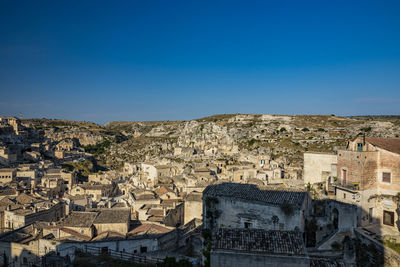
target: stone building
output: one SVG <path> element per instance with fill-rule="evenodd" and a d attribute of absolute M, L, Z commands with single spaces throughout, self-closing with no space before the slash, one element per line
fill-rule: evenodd
<path fill-rule="evenodd" d="M 347 148 L 338 150 L 338 164 L 337 168 L 338 176 L 338 185 L 336 185 L 336 199 L 341 201 L 358 205 L 360 209 L 358 216 L 360 225 L 366 225 L 376 223 L 380 224 L 385 227 L 389 227 L 398 232 L 398 227 L 396 223 L 399 219 L 396 210 L 398 207 L 398 194 L 400 191 L 400 138 L 372 138 L 358 137 L 348 143 Z"/>
<path fill-rule="evenodd" d="M 105 232 L 115 232 L 121 234 L 125 236 L 128 233 L 130 225 L 130 209 L 121 209 L 102 209 L 94 221 L 94 225 L 96 229 L 97 235 Z"/>
<path fill-rule="evenodd" d="M 8 166 L 8 165 L 16 162 L 17 160 L 17 154 L 12 152 L 9 148 L 5 147 L 0 147 L 0 164 L 3 164 L 4 166 Z"/>
<path fill-rule="evenodd" d="M 76 173 L 72 172 L 68 172 L 62 169 L 48 169 L 45 173 L 44 177 L 52 178 L 56 178 L 62 180 L 64 185 L 70 190 L 76 183 Z"/>
<path fill-rule="evenodd" d="M 2 185 L 8 184 L 12 181 L 14 181 L 16 177 L 17 171 L 16 169 L 12 168 L 2 168 L 4 169 L 0 169 L 0 184 L 4 184 Z"/>
<path fill-rule="evenodd" d="M 86 195 L 90 197 L 93 201 L 98 202 L 103 197 L 107 197 L 111 195 L 113 190 L 113 185 L 93 184 L 86 183 L 84 184 L 76 185 L 70 190 L 70 194 L 73 196 L 82 195 Z"/>
<path fill-rule="evenodd" d="M 48 201 L 44 202 L 40 202 L 30 206 L 24 205 L 19 206 L 15 209 L 10 208 L 4 211 L 4 228 L 11 229 L 16 229 L 32 223 L 37 221 L 54 222 L 59 220 L 65 216 L 65 206 L 64 202 L 56 201 L 51 202 Z"/>
<path fill-rule="evenodd" d="M 209 185 L 203 192 L 203 222 L 205 228 L 212 229 L 221 227 L 242 228 L 255 228 L 269 230 L 291 230 L 304 231 L 305 223 L 305 218 L 309 213 L 311 209 L 311 200 L 308 192 L 302 191 L 296 191 L 288 189 L 282 190 L 276 190 L 269 188 L 260 188 L 253 184 L 222 183 L 215 185 Z"/>
<path fill-rule="evenodd" d="M 112 184 L 112 181 L 116 179 L 117 177 L 116 173 L 111 171 L 109 172 L 105 172 L 99 173 L 89 174 L 88 178 L 88 182 L 90 183 L 107 184 Z"/>
<path fill-rule="evenodd" d="M 136 190 L 134 191 L 129 193 L 128 196 L 128 201 L 131 206 L 132 206 L 134 211 L 136 212 L 142 207 L 145 205 L 156 205 L 161 203 L 161 199 L 152 191 L 146 190 Z"/>
<path fill-rule="evenodd" d="M 94 222 L 99 212 L 85 212 L 73 211 L 63 220 L 57 223 L 54 228 L 49 229 L 51 230 L 43 234 L 53 233 L 54 236 L 61 239 L 74 240 L 90 240 L 95 234 Z"/>
<path fill-rule="evenodd" d="M 168 199 L 177 199 L 179 198 L 177 193 L 171 188 L 163 185 L 164 186 L 161 186 L 156 189 L 155 188 L 155 192 L 159 198 L 163 200 Z"/>
<path fill-rule="evenodd" d="M 233 182 L 241 183 L 246 182 L 250 179 L 255 178 L 256 178 L 257 174 L 257 169 L 253 168 L 244 168 L 240 169 L 234 169 L 233 172 Z"/>

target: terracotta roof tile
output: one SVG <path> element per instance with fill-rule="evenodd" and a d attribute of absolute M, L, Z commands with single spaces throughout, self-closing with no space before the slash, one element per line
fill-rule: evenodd
<path fill-rule="evenodd" d="M 92 226 L 95 219 L 98 214 L 97 212 L 83 212 L 73 211 L 70 215 L 65 218 L 60 224 L 63 226 L 68 227 L 85 227 L 87 228 Z"/>
<path fill-rule="evenodd" d="M 134 235 L 153 234 L 157 234 L 169 232 L 173 229 L 171 229 L 168 228 L 157 224 L 151 223 L 147 223 L 140 225 L 129 232 L 128 235 Z"/>
<path fill-rule="evenodd" d="M 381 148 L 394 153 L 399 154 L 400 154 L 400 138 L 366 138 L 365 140 L 373 145 Z"/>
<path fill-rule="evenodd" d="M 128 209 L 102 209 L 99 214 L 96 218 L 94 222 L 95 224 L 114 223 L 125 223 L 129 222 L 130 218 L 130 210 Z"/>

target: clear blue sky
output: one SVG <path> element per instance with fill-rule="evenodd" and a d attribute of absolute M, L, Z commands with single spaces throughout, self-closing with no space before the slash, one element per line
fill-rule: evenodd
<path fill-rule="evenodd" d="M 183 120 L 224 113 L 311 114 L 358 115 L 363 114 L 400 114 L 400 1 L 348 1 L 298 1 L 188 1 L 141 0 L 137 1 L 18 1 L 0 1 L 0 115 L 22 115 L 27 118 L 40 117 L 85 120 L 101 123 L 114 120 Z"/>

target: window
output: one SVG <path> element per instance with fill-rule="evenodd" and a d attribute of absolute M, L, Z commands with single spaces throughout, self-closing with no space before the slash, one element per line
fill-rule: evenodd
<path fill-rule="evenodd" d="M 244 228 L 251 228 L 252 224 L 249 222 L 245 222 L 244 224 Z"/>
<path fill-rule="evenodd" d="M 357 143 L 357 150 L 358 152 L 362 152 L 363 150 L 363 144 L 361 143 Z"/>
<path fill-rule="evenodd" d="M 141 245 L 140 249 L 140 253 L 146 253 L 147 251 L 147 247 L 142 247 Z"/>
<path fill-rule="evenodd" d="M 343 198 L 346 199 L 346 195 L 347 194 L 343 193 Z"/>
<path fill-rule="evenodd" d="M 104 254 L 108 254 L 108 247 L 102 247 L 101 249 L 101 253 Z"/>
<path fill-rule="evenodd" d="M 386 211 L 384 209 L 383 214 L 383 222 L 385 225 L 394 226 L 394 212 Z"/>
<path fill-rule="evenodd" d="M 382 175 L 382 182 L 391 183 L 391 173 L 389 172 L 383 172 Z"/>

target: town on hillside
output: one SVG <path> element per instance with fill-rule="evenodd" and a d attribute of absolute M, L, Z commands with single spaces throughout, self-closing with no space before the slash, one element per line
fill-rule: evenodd
<path fill-rule="evenodd" d="M 367 117 L 258 115 L 228 114 L 187 121 L 133 122 L 112 122 L 103 126 L 92 123 L 45 119 L 25 119 L 13 117 L 0 117 L 0 266 L 47 266 L 56 267 L 81 266 L 281 266 L 341 267 L 346 266 L 400 266 L 400 119 L 395 116 Z"/>

